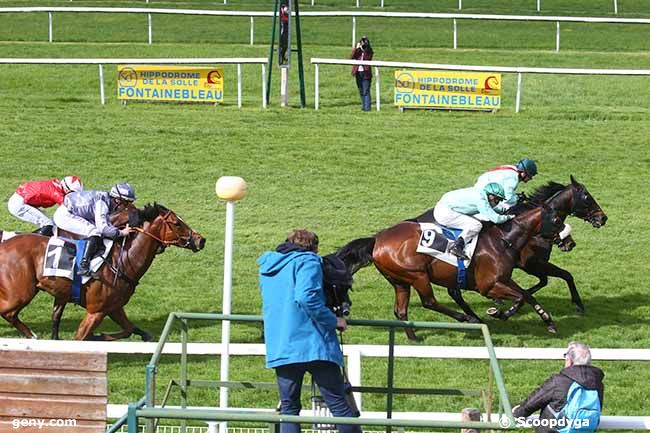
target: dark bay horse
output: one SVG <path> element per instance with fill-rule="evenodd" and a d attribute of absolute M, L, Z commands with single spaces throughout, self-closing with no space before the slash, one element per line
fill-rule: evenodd
<path fill-rule="evenodd" d="M 553 182 L 539 188 L 526 200 L 512 207 L 509 212 L 515 215 L 523 211 L 539 206 L 545 202 L 556 211 L 563 222 L 569 214 L 590 223 L 593 227 L 598 228 L 604 226 L 607 220 L 607 216 L 584 185 L 577 182 L 574 177 L 570 176 L 571 183 L 566 186 Z M 541 236 L 535 236 L 524 246 L 516 266 L 529 274 L 538 277 L 540 281 L 527 291 L 532 295 L 547 285 L 549 276 L 562 278 L 567 284 L 571 295 L 571 300 L 580 314 L 584 314 L 584 305 L 577 290 L 573 277 L 569 272 L 549 262 L 552 249 L 552 241 Z M 504 318 L 511 316 L 520 308 L 522 304 L 515 304 L 512 311 L 506 312 Z M 498 316 L 502 316 L 497 312 L 491 309 Z"/>
<path fill-rule="evenodd" d="M 459 321 L 481 322 L 464 300 L 456 285 L 457 268 L 430 256 L 415 252 L 421 235 L 419 223 L 412 221 L 403 221 L 378 233 L 372 237 L 354 240 L 337 251 L 337 255 L 344 261 L 353 274 L 361 268 L 372 263 L 395 289 L 394 314 L 398 320 L 408 321 L 408 308 L 411 286 L 415 288 L 424 307 L 447 315 Z M 478 291 L 481 295 L 495 299 L 505 299 L 529 302 L 551 332 L 556 332 L 556 327 L 550 316 L 534 298 L 512 280 L 511 275 L 522 248 L 533 236 L 540 235 L 553 238 L 563 228 L 563 224 L 553 208 L 543 206 L 521 213 L 512 220 L 501 225 L 493 225 L 483 231 L 478 240 L 475 252 L 468 270 L 468 289 Z M 431 283 L 447 288 L 449 294 L 466 314 L 462 314 L 438 303 L 432 291 Z M 414 340 L 416 336 L 412 329 L 406 329 L 407 338 Z"/>
<path fill-rule="evenodd" d="M 118 333 L 98 336 L 98 339 L 107 340 L 126 338 L 138 330 L 144 340 L 151 340 L 151 335 L 136 328 L 127 318 L 124 307 L 134 292 L 139 281 L 149 268 L 160 247 L 172 245 L 197 252 L 204 248 L 205 239 L 191 228 L 172 211 L 159 204 L 146 207 L 138 213 L 141 221 L 136 229 L 137 233 L 128 237 L 123 244 L 116 242 L 107 260 L 94 277 L 82 287 L 80 303 L 87 311 L 75 335 L 76 340 L 92 339 L 94 329 L 108 316 L 123 329 Z M 63 305 L 71 300 L 71 281 L 64 278 L 42 276 L 45 247 L 49 238 L 34 234 L 25 234 L 8 240 L 0 246 L 0 314 L 28 339 L 36 336 L 17 316 L 41 289 L 55 298 L 55 305 Z"/>

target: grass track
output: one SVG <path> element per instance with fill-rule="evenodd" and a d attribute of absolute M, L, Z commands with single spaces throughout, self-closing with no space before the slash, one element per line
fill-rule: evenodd
<path fill-rule="evenodd" d="M 528 155 L 539 162 L 541 175 L 523 189 L 528 191 L 549 180 L 568 182 L 569 173 L 584 182 L 610 217 L 606 227 L 598 230 L 571 219 L 578 248 L 568 255 L 554 253 L 553 261 L 573 272 L 587 308 L 587 316 L 578 317 L 569 303 L 565 285 L 553 280 L 538 298 L 554 316 L 561 333 L 550 337 L 530 307 L 506 323 L 487 320 L 497 346 L 559 347 L 576 338 L 596 347 L 650 347 L 647 265 L 646 197 L 649 185 L 650 92 L 647 78 L 525 76 L 522 113 L 514 114 L 515 76 L 504 77 L 504 107 L 497 114 L 417 111 L 399 115 L 391 106 L 390 71 L 382 70 L 382 112 L 360 114 L 356 89 L 347 67 L 326 67 L 321 70 L 321 111 L 278 108 L 276 95 L 269 110 L 260 109 L 261 80 L 259 67 L 244 66 L 244 109 L 236 109 L 234 67 L 227 66 L 226 102 L 223 106 L 143 104 L 119 105 L 114 96 L 115 74 L 107 67 L 108 104 L 100 107 L 96 67 L 0 65 L 0 196 L 8 197 L 18 183 L 32 179 L 78 173 L 90 188 L 106 188 L 119 179 L 134 183 L 141 203 L 157 200 L 177 211 L 209 240 L 206 249 L 197 255 L 171 248 L 156 260 L 126 309 L 134 322 L 158 335 L 169 311 L 220 311 L 224 208 L 213 195 L 214 181 L 221 175 L 238 174 L 249 181 L 249 195 L 237 207 L 233 311 L 242 314 L 260 313 L 255 260 L 265 249 L 273 248 L 292 227 L 308 227 L 320 234 L 323 252 L 329 252 L 348 241 L 369 234 L 432 206 L 443 192 L 470 184 L 484 169 Z M 432 23 L 432 29 L 380 20 L 367 25 L 379 59 L 483 65 L 650 68 L 646 27 L 568 27 L 561 53 L 552 52 L 552 29 L 521 23 L 490 26 L 473 23 L 462 31 L 461 50 L 450 50 L 449 24 Z M 266 56 L 266 45 L 246 46 L 248 22 L 226 20 L 219 31 L 207 32 L 205 20 L 163 21 L 166 36 L 152 46 L 134 42 L 146 38 L 144 23 L 122 16 L 82 17 L 90 22 L 73 28 L 67 15 L 55 20 L 62 43 L 42 43 L 45 27 L 33 15 L 0 16 L 0 57 L 69 57 Z M 607 374 L 606 414 L 645 415 L 645 399 L 633 385 L 650 382 L 647 363 L 601 363 Z M 466 373 L 487 367 L 477 362 L 405 361 L 400 364 L 399 383 L 405 386 L 427 383 L 468 388 L 479 383 Z M 392 318 L 393 289 L 370 267 L 357 274 L 352 308 L 355 318 L 381 319 Z M 305 57 L 347 57 L 350 24 L 323 20 L 305 20 Z M 141 397 L 146 358 L 111 355 L 110 402 L 121 403 Z M 525 396 L 529 389 L 559 367 L 556 362 L 501 362 L 513 402 Z M 543 6 L 545 14 L 608 15 L 609 2 L 546 1 Z M 21 315 L 40 336 L 49 334 L 50 297 L 40 294 Z M 234 360 L 235 379 L 270 380 L 273 375 L 261 368 L 261 360 Z M 425 344 L 479 345 L 479 341 L 466 334 L 421 332 Z M 445 399 L 398 400 L 403 407 L 455 411 L 462 403 Z M 518 3 L 494 2 L 494 10 L 466 0 L 468 13 L 532 13 Z M 218 374 L 218 360 L 202 357 L 192 363 L 192 376 L 215 379 Z M 386 334 L 360 329 L 348 331 L 345 342 L 384 344 Z M 275 394 L 234 393 L 233 404 L 274 405 Z M 72 337 L 83 310 L 69 305 L 62 327 L 64 339 Z M 239 342 L 260 342 L 257 326 L 234 326 L 233 339 Z M 219 329 L 203 325 L 192 329 L 193 340 L 218 341 Z M 380 383 L 384 376 L 382 361 L 371 361 L 364 371 L 369 383 Z M 414 320 L 445 320 L 421 308 L 414 297 L 409 317 Z M 620 8 L 639 16 L 650 15 L 643 1 L 620 1 Z M 490 303 L 476 294 L 467 294 L 468 301 L 481 316 Z M 0 227 L 27 230 L 6 212 L 0 212 Z M 214 392 L 191 393 L 191 405 L 216 401 Z M 313 104 L 313 68 L 306 64 L 308 103 Z M 176 374 L 175 359 L 168 357 L 161 374 Z M 269 29 L 256 21 L 256 41 L 264 41 Z M 261 9 L 259 2 L 233 2 L 243 9 Z M 342 2 L 316 0 L 321 8 L 341 7 Z M 380 399 L 368 397 L 363 404 L 381 409 Z M 0 337 L 14 337 L 16 332 L 2 324 Z M 516 279 L 528 287 L 534 280 L 517 272 Z M 37 2 L 0 2 L 0 6 L 33 5 Z M 435 290 L 442 303 L 452 305 L 443 290 Z M 456 2 L 441 2 L 441 11 L 452 11 Z M 121 28 L 116 33 L 99 30 L 103 24 Z M 180 7 L 200 7 L 199 2 L 172 3 Z M 117 5 L 141 6 L 141 2 L 113 2 Z M 297 102 L 297 86 L 292 85 L 292 104 Z M 416 10 L 413 0 L 401 10 Z M 116 329 L 107 321 L 100 331 Z M 170 7 L 170 3 L 152 3 L 154 7 Z M 87 0 L 74 5 L 100 5 Z"/>

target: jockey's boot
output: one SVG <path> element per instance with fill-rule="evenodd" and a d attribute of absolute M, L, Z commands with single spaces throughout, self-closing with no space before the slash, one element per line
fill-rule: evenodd
<path fill-rule="evenodd" d="M 463 260 L 469 260 L 469 258 L 464 252 L 465 243 L 464 238 L 460 237 L 450 246 L 449 251 L 452 254 Z"/>
<path fill-rule="evenodd" d="M 34 233 L 49 237 L 53 236 L 53 226 L 51 225 L 47 225 L 34 230 L 33 233 Z"/>
<path fill-rule="evenodd" d="M 76 274 L 84 276 L 90 275 L 90 263 L 92 259 L 97 251 L 101 243 L 101 236 L 90 236 L 87 241 L 85 250 L 81 261 L 79 264 L 79 268 Z"/>

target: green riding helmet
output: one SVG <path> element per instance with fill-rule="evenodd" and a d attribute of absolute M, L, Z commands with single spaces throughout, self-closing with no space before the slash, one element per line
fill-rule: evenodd
<path fill-rule="evenodd" d="M 516 164 L 516 166 L 517 170 L 526 174 L 531 177 L 535 176 L 538 172 L 537 167 L 534 161 L 533 161 L 529 159 L 525 158 L 521 160 Z"/>
<path fill-rule="evenodd" d="M 502 200 L 505 199 L 505 193 L 503 188 L 500 184 L 496 183 L 492 182 L 494 183 L 488 183 L 484 188 L 485 193 L 493 195 L 502 199 Z"/>

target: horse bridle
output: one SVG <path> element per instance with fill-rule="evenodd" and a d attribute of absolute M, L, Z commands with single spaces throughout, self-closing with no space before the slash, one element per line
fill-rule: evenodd
<path fill-rule="evenodd" d="M 146 235 L 160 243 L 164 245 L 165 247 L 171 245 L 177 246 L 183 248 L 191 248 L 193 244 L 193 231 L 191 228 L 189 231 L 189 235 L 185 237 L 180 236 L 179 232 L 173 224 L 168 221 L 168 217 L 172 214 L 172 210 L 168 210 L 165 214 L 159 214 L 167 228 L 172 231 L 176 238 L 174 241 L 170 241 L 162 239 L 148 232 L 140 227 L 134 227 L 134 230 L 138 232 Z"/>

